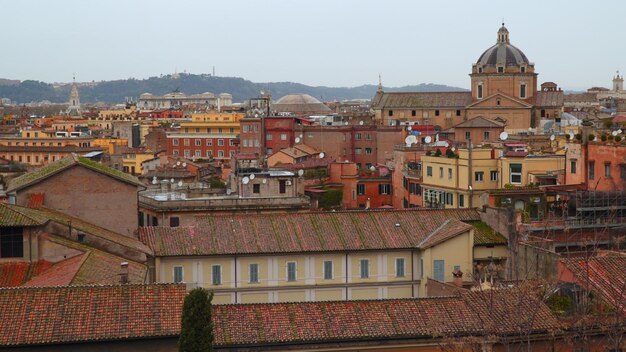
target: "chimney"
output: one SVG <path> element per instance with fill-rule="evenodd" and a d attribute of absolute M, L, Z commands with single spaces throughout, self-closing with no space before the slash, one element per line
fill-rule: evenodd
<path fill-rule="evenodd" d="M 459 270 L 454 272 L 453 273 L 453 284 L 458 287 L 461 288 L 463 287 L 463 272 Z"/>
<path fill-rule="evenodd" d="M 366 202 L 365 209 L 370 209 L 370 206 L 371 202 L 370 198 L 367 198 Z"/>
<path fill-rule="evenodd" d="M 120 284 L 125 284 L 129 283 L 128 270 L 128 262 L 121 262 L 120 267 L 121 267 L 120 274 Z"/>

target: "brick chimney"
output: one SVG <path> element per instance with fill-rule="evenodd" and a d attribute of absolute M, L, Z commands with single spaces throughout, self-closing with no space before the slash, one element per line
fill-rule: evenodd
<path fill-rule="evenodd" d="M 453 272 L 453 284 L 458 287 L 461 288 L 463 287 L 463 272 L 459 270 Z"/>
<path fill-rule="evenodd" d="M 120 284 L 125 284 L 129 283 L 128 266 L 128 262 L 121 262 L 120 267 L 121 267 L 120 274 Z"/>

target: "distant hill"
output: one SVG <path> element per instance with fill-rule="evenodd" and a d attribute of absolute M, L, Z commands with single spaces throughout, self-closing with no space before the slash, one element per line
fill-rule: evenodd
<path fill-rule="evenodd" d="M 234 102 L 240 102 L 259 95 L 261 90 L 270 91 L 274 99 L 293 93 L 306 93 L 324 101 L 355 99 L 370 99 L 376 93 L 377 85 L 364 85 L 356 87 L 327 87 L 321 86 L 315 87 L 297 83 L 287 82 L 255 83 L 242 78 L 230 77 L 216 77 L 209 75 L 180 74 L 176 79 L 171 75 L 138 80 L 132 78 L 123 80 L 105 81 L 79 86 L 82 103 L 123 103 L 126 97 L 132 97 L 136 99 L 143 93 L 148 92 L 155 95 L 162 95 L 173 91 L 177 89 L 186 94 L 194 94 L 206 92 L 232 94 Z M 8 98 L 15 102 L 22 103 L 47 100 L 56 103 L 63 103 L 67 101 L 71 84 L 53 86 L 52 84 L 31 80 L 19 82 L 0 79 L 0 82 L 6 82 L 10 84 L 0 84 L 0 98 Z M 430 83 L 393 88 L 385 87 L 385 91 L 421 91 L 425 92 L 444 91 L 461 91 L 465 89 Z"/>

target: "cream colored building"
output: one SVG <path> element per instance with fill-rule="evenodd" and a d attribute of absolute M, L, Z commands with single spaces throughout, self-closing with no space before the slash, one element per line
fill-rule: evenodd
<path fill-rule="evenodd" d="M 471 281 L 474 262 L 474 227 L 469 223 L 481 221 L 477 210 L 423 210 L 363 211 L 320 213 L 208 216 L 197 217 L 195 225 L 175 228 L 145 227 L 140 229 L 139 238 L 155 250 L 153 278 L 155 282 L 185 282 L 190 287 L 205 287 L 215 293 L 214 302 L 219 304 L 240 303 L 374 299 L 421 297 L 426 295 L 426 277 L 453 283 L 453 272 L 463 272 L 464 281 Z"/>
<path fill-rule="evenodd" d="M 459 149 L 457 158 L 449 158 L 444 155 L 440 156 L 422 156 L 423 184 L 422 182 L 423 201 L 424 207 L 464 208 L 478 207 L 482 205 L 481 197 L 486 191 L 508 187 L 526 186 L 531 183 L 542 184 L 559 184 L 565 169 L 565 160 L 563 154 L 530 154 L 525 151 L 505 150 L 498 148 L 475 148 L 470 151 L 469 149 Z"/>

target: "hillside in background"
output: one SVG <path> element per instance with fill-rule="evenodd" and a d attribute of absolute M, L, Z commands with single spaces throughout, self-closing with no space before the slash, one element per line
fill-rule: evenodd
<path fill-rule="evenodd" d="M 262 90 L 270 91 L 274 99 L 293 93 L 304 93 L 309 94 L 323 101 L 355 99 L 369 99 L 376 93 L 377 85 L 364 85 L 356 87 L 315 87 L 297 83 L 287 82 L 255 83 L 242 78 L 230 77 L 215 77 L 208 75 L 181 74 L 176 78 L 170 75 L 139 80 L 134 78 L 124 80 L 104 81 L 80 86 L 81 103 L 123 103 L 128 96 L 136 100 L 141 94 L 147 92 L 157 95 L 166 94 L 177 89 L 186 94 L 194 94 L 206 92 L 232 94 L 234 102 L 240 102 L 253 97 L 257 97 Z M 24 103 L 47 100 L 56 103 L 63 103 L 67 101 L 70 88 L 69 84 L 57 86 L 39 81 L 17 81 L 0 79 L 0 98 L 7 98 L 15 102 Z M 461 91 L 465 89 L 436 84 L 421 84 L 394 88 L 385 88 L 386 91 Z"/>

